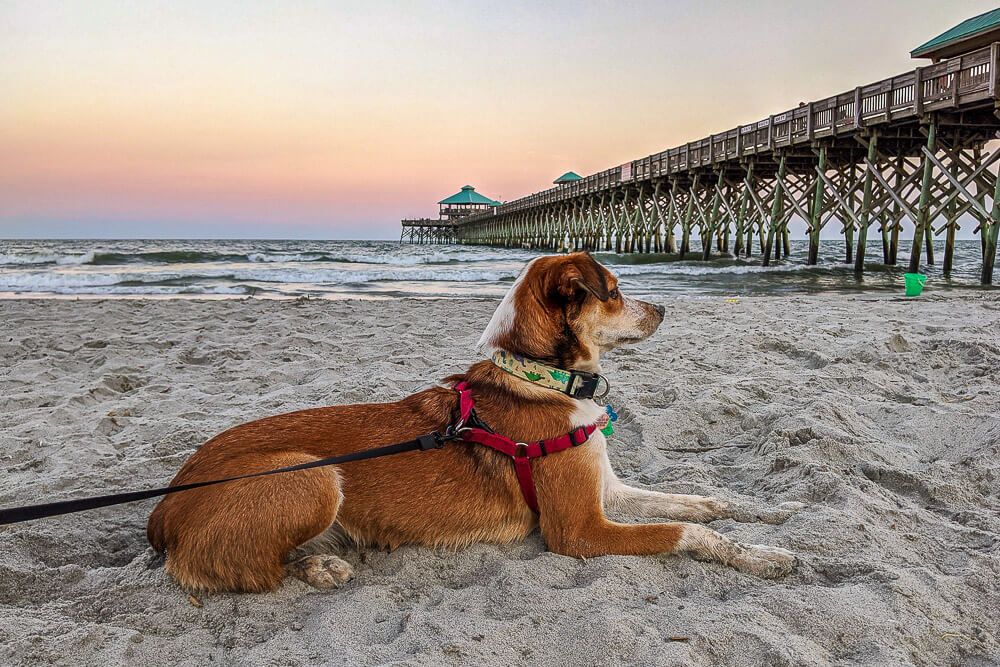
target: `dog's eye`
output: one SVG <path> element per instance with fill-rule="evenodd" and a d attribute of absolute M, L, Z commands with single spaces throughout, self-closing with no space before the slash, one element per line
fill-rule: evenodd
<path fill-rule="evenodd" d="M 620 297 L 620 293 L 618 288 L 612 289 L 614 290 L 609 291 L 609 297 L 614 300 L 616 300 Z"/>

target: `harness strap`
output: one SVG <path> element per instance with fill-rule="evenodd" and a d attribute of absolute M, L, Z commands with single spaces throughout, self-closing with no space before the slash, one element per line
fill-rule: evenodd
<path fill-rule="evenodd" d="M 552 438 L 528 443 L 518 442 L 499 434 L 477 427 L 462 427 L 458 433 L 461 440 L 486 446 L 512 458 L 519 485 L 526 503 L 537 515 L 539 511 L 531 464 L 531 459 L 538 458 L 570 449 L 586 442 L 594 431 L 598 428 L 597 423 L 577 428 L 565 434 Z M 459 382 L 454 389 L 459 393 L 460 417 L 463 422 L 473 415 L 474 401 L 467 383 Z"/>
<path fill-rule="evenodd" d="M 459 393 L 459 410 L 460 422 L 467 422 L 471 416 L 472 411 L 474 408 L 474 402 L 467 382 L 462 381 L 455 386 L 455 390 Z"/>
<path fill-rule="evenodd" d="M 539 514 L 539 510 L 530 459 L 526 457 L 513 457 L 515 471 L 524 500 L 529 507 L 535 514 Z"/>

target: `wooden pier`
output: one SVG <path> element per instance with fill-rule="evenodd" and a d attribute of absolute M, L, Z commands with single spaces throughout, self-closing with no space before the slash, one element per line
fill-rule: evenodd
<path fill-rule="evenodd" d="M 406 241 L 419 244 L 450 244 L 456 242 L 455 223 L 447 220 L 422 218 L 420 219 L 405 219 L 401 221 L 402 227 L 400 242 Z"/>
<path fill-rule="evenodd" d="M 437 219 L 425 218 L 401 220 L 402 228 L 400 242 L 407 240 L 411 243 L 419 243 L 448 244 L 456 242 L 456 229 L 458 222 L 470 216 L 494 211 L 501 203 L 477 193 L 472 185 L 464 185 L 460 191 L 438 202 L 439 210 Z"/>
<path fill-rule="evenodd" d="M 918 272 L 923 254 L 928 264 L 935 263 L 933 237 L 944 236 L 943 271 L 951 271 L 960 216 L 969 215 L 982 247 L 981 282 L 992 283 L 1000 219 L 1000 154 L 996 141 L 1000 127 L 1000 42 L 983 42 L 982 32 L 958 42 L 987 44 L 907 72 L 664 151 L 461 218 L 451 230 L 458 243 L 546 249 L 586 249 L 625 252 L 676 252 L 682 257 L 708 259 L 714 252 L 746 257 L 758 252 L 764 265 L 790 254 L 789 223 L 794 215 L 805 223 L 809 239 L 808 263 L 817 263 L 821 231 L 833 222 L 844 239 L 844 260 L 862 272 L 868 243 L 881 243 L 883 263 L 896 265 L 903 228 L 914 231 L 907 259 L 910 272 Z M 1000 40 L 999 16 L 987 36 Z"/>

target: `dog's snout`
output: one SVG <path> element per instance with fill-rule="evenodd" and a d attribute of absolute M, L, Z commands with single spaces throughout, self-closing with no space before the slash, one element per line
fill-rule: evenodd
<path fill-rule="evenodd" d="M 660 317 L 663 318 L 665 314 L 665 307 L 662 305 L 654 304 L 653 307 Z"/>

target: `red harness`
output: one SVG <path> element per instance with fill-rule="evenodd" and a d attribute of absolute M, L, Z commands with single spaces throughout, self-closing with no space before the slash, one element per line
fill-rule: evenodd
<path fill-rule="evenodd" d="M 471 420 L 476 421 L 473 415 L 475 404 L 467 382 L 461 382 L 454 386 L 459 395 L 459 425 L 457 433 L 461 440 L 480 444 L 505 454 L 513 459 L 516 474 L 524 499 L 533 512 L 539 513 L 531 465 L 531 459 L 553 454 L 585 443 L 593 432 L 599 428 L 597 424 L 579 427 L 570 432 L 557 437 L 529 443 L 517 442 L 486 429 L 474 426 L 464 426 Z"/>

